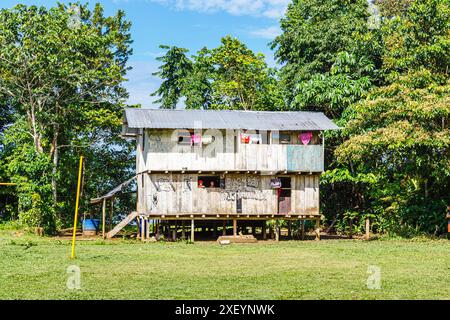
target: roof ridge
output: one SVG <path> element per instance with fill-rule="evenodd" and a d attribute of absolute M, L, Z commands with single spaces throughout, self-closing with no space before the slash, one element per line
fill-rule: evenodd
<path fill-rule="evenodd" d="M 162 109 L 142 108 L 124 108 L 125 111 L 131 110 L 132 111 L 136 110 L 143 111 L 152 111 L 171 112 L 175 111 L 194 112 L 231 112 L 254 113 L 280 113 L 278 114 L 285 113 L 306 113 L 319 114 L 323 114 L 323 112 L 318 111 L 300 110 L 296 111 L 292 110 L 283 111 L 261 110 L 236 110 L 222 109 L 218 110 L 214 109 Z"/>

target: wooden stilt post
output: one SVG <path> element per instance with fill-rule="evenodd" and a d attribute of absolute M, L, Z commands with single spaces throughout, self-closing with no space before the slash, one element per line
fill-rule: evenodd
<path fill-rule="evenodd" d="M 365 220 L 365 239 L 368 240 L 370 239 L 370 220 L 371 219 L 367 218 Z"/>
<path fill-rule="evenodd" d="M 109 223 L 109 231 L 113 230 L 112 229 L 112 223 L 113 215 L 114 201 L 114 197 L 112 197 L 111 200 L 110 212 Z"/>
<path fill-rule="evenodd" d="M 191 222 L 191 237 L 190 241 L 193 242 L 195 241 L 194 237 L 195 233 L 195 226 L 194 219 L 192 219 Z"/>
<path fill-rule="evenodd" d="M 235 219 L 233 219 L 233 237 L 237 237 L 237 220 Z"/>
<path fill-rule="evenodd" d="M 301 240 L 304 240 L 305 236 L 305 224 L 306 220 L 300 220 L 301 226 Z"/>
<path fill-rule="evenodd" d="M 140 223 L 140 227 L 139 231 L 140 229 L 139 233 L 141 241 L 144 241 L 144 237 L 143 232 L 144 228 L 143 221 L 143 217 L 141 216 L 139 217 Z"/>
<path fill-rule="evenodd" d="M 173 231 L 172 232 L 172 237 L 175 242 L 177 239 L 177 233 L 178 225 L 176 220 L 175 222 L 175 226 Z"/>
<path fill-rule="evenodd" d="M 267 238 L 266 226 L 266 222 L 264 219 L 262 226 L 262 236 L 263 240 L 266 240 Z"/>
<path fill-rule="evenodd" d="M 226 234 L 226 220 L 223 220 L 223 228 L 222 233 L 224 237 Z"/>
<path fill-rule="evenodd" d="M 349 238 L 352 239 L 353 237 L 353 219 L 350 219 L 349 224 Z"/>
<path fill-rule="evenodd" d="M 182 220 L 182 239 L 184 240 L 186 238 L 185 231 L 185 222 L 186 221 Z"/>
<path fill-rule="evenodd" d="M 291 239 L 292 239 L 292 222 L 290 219 L 288 222 L 288 238 Z"/>
<path fill-rule="evenodd" d="M 146 240 L 148 241 L 150 238 L 150 220 L 147 216 L 146 218 Z"/>
<path fill-rule="evenodd" d="M 276 220 L 275 231 L 275 239 L 278 243 L 280 236 L 280 229 L 278 220 Z"/>
<path fill-rule="evenodd" d="M 159 240 L 160 234 L 160 223 L 158 220 L 156 223 L 156 239 Z"/>
<path fill-rule="evenodd" d="M 106 213 L 106 199 L 103 199 L 102 210 L 102 237 L 104 240 L 106 236 L 105 235 Z"/>
<path fill-rule="evenodd" d="M 316 240 L 320 240 L 320 218 L 316 218 L 316 226 L 315 230 L 316 234 Z"/>

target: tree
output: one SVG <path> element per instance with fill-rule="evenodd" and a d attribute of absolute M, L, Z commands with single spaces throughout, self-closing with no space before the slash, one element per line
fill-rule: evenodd
<path fill-rule="evenodd" d="M 160 103 L 162 108 L 175 108 L 181 98 L 185 98 L 186 107 L 193 109 L 240 109 L 249 110 L 282 109 L 284 104 L 274 70 L 268 67 L 262 54 L 255 54 L 237 39 L 228 36 L 221 39 L 221 46 L 210 50 L 205 47 L 190 59 L 186 57 L 187 50 L 182 48 L 162 46 L 169 51 L 158 60 L 165 62 L 159 67 L 160 71 L 154 74 L 162 78 L 163 82 L 159 89 L 153 94 L 162 97 L 154 103 Z"/>
<path fill-rule="evenodd" d="M 359 75 L 363 77 L 371 71 L 368 65 L 376 63 L 366 55 L 361 55 L 357 48 L 355 38 L 366 34 L 368 30 L 368 4 L 366 0 L 349 1 L 345 0 L 329 0 L 325 1 L 313 0 L 294 0 L 288 7 L 285 17 L 281 19 L 281 28 L 283 32 L 272 43 L 272 48 L 276 50 L 275 55 L 279 63 L 283 65 L 280 71 L 281 80 L 288 105 L 291 109 L 315 109 L 323 111 L 332 116 L 340 115 L 337 111 L 330 114 L 330 103 L 340 96 L 340 92 L 330 93 L 328 88 L 339 88 L 346 92 L 344 96 L 352 98 L 353 91 L 357 93 L 356 98 L 371 84 L 364 80 L 359 83 L 351 83 L 359 80 L 345 72 L 343 78 L 336 75 L 336 68 L 331 72 L 336 63 L 342 64 L 343 59 L 347 55 L 346 61 L 352 60 L 352 68 L 357 67 L 362 71 Z"/>
<path fill-rule="evenodd" d="M 263 101 L 265 97 L 271 94 L 277 94 L 274 90 L 266 91 L 270 88 L 268 84 L 273 78 L 270 70 L 265 62 L 263 54 L 255 54 L 242 43 L 238 39 L 228 36 L 222 38 L 220 46 L 211 50 L 211 61 L 214 67 L 213 82 L 212 108 L 217 109 L 234 109 L 255 110 L 276 109 L 282 107 L 282 105 L 264 105 Z"/>
<path fill-rule="evenodd" d="M 71 201 L 67 198 L 75 180 L 67 172 L 75 167 L 79 152 L 88 153 L 119 132 L 122 114 L 122 103 L 128 94 L 121 85 L 127 69 L 126 63 L 131 50 L 129 46 L 131 42 L 129 31 L 130 23 L 124 20 L 124 13 L 120 10 L 115 16 L 105 17 L 101 5 L 97 4 L 92 12 L 86 5 L 76 4 L 69 8 L 64 3 L 52 8 L 18 5 L 11 9 L 0 9 L 0 93 L 5 96 L 7 105 L 14 109 L 15 123 L 5 131 L 4 141 L 10 152 L 5 156 L 7 170 L 15 181 L 19 182 L 19 201 L 22 217 L 32 216 L 29 220 L 34 225 L 42 225 L 49 230 L 54 230 L 57 222 L 56 216 L 61 219 L 64 207 Z M 62 200 L 57 193 L 62 187 L 65 192 Z"/>
<path fill-rule="evenodd" d="M 205 47 L 200 50 L 197 54 L 192 57 L 192 69 L 186 77 L 182 90 L 182 94 L 186 99 L 185 103 L 187 109 L 210 109 L 212 104 L 213 86 L 212 84 L 213 80 L 214 68 L 211 62 L 211 55 L 209 50 Z"/>
<path fill-rule="evenodd" d="M 380 213 L 385 227 L 396 232 L 418 230 L 435 234 L 443 230 L 443 213 L 450 200 L 448 192 L 450 185 L 450 133 L 449 126 L 450 104 L 450 84 L 448 73 L 450 36 L 448 32 L 450 24 L 450 15 L 449 2 L 445 0 L 414 0 L 404 15 L 387 20 L 383 28 L 383 35 L 386 48 L 383 57 L 387 83 L 373 90 L 366 100 L 351 107 L 346 131 L 352 137 L 336 149 L 336 155 L 341 163 L 353 162 L 359 172 L 377 174 L 378 182 L 370 195 L 375 199 L 372 210 Z"/>
<path fill-rule="evenodd" d="M 366 96 L 373 86 L 377 85 L 382 79 L 380 72 L 381 64 L 382 45 L 380 32 L 377 28 L 376 17 L 369 12 L 368 2 L 363 0 L 354 1 L 334 0 L 321 1 L 311 0 L 296 0 L 289 5 L 286 15 L 281 21 L 282 34 L 271 43 L 278 61 L 282 66 L 279 73 L 288 110 L 303 110 L 323 112 L 341 126 L 345 125 L 344 119 L 349 107 Z M 364 216 L 368 205 L 365 195 L 376 177 L 357 173 L 352 163 L 337 163 L 333 151 L 347 138 L 343 131 L 326 132 L 325 162 L 327 169 L 321 180 L 321 209 L 326 218 L 336 220 L 338 228 L 345 229 L 342 225 L 343 217 L 350 215 L 356 220 Z"/>
<path fill-rule="evenodd" d="M 168 109 L 175 109 L 180 98 L 181 98 L 184 85 L 187 77 L 192 71 L 192 63 L 186 55 L 188 51 L 187 49 L 174 46 L 170 47 L 162 44 L 159 48 L 167 50 L 165 55 L 156 59 L 164 63 L 159 67 L 159 71 L 152 74 L 164 79 L 160 87 L 153 93 L 150 95 L 161 97 L 154 102 L 160 104 L 161 108 Z"/>
<path fill-rule="evenodd" d="M 406 12 L 411 4 L 412 0 L 374 0 L 374 4 L 378 6 L 381 15 L 386 18 L 390 19 L 396 16 L 403 16 Z"/>

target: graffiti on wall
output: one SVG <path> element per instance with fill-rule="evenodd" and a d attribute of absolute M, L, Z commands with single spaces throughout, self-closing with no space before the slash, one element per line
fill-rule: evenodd
<path fill-rule="evenodd" d="M 245 177 L 226 177 L 225 185 L 225 189 L 221 190 L 224 200 L 229 201 L 235 201 L 240 198 L 243 199 L 250 199 L 254 200 L 263 201 L 267 200 L 267 196 L 260 188 L 260 178 L 251 176 Z"/>
<path fill-rule="evenodd" d="M 170 180 L 171 179 L 165 178 L 159 178 L 156 183 L 158 191 L 165 192 L 169 192 L 173 190 Z"/>
<path fill-rule="evenodd" d="M 191 177 L 185 177 L 182 182 L 182 188 L 183 192 L 187 192 L 192 191 L 192 184 L 193 178 Z"/>

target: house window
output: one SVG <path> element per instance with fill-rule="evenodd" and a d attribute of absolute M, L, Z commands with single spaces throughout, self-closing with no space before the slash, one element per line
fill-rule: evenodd
<path fill-rule="evenodd" d="M 177 141 L 179 145 L 188 145 L 192 146 L 197 145 L 201 145 L 202 141 L 202 134 L 198 132 L 200 130 L 195 130 L 192 129 L 188 130 L 179 130 L 177 133 Z"/>
<path fill-rule="evenodd" d="M 272 131 L 271 134 L 272 140 L 271 138 L 271 143 L 274 144 L 291 144 L 292 142 L 291 137 L 291 133 L 286 131 L 279 131 L 281 132 L 276 131 Z"/>
<path fill-rule="evenodd" d="M 198 179 L 198 188 L 224 188 L 224 184 L 221 180 L 220 176 L 216 175 L 212 176 L 199 176 Z"/>

